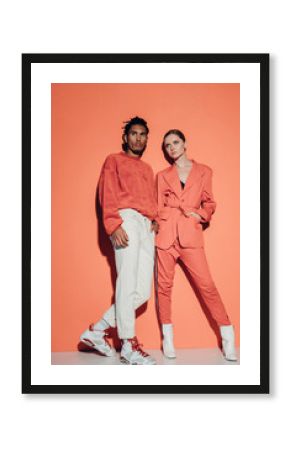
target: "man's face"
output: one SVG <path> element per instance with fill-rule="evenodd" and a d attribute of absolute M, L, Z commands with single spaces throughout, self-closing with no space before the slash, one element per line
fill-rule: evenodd
<path fill-rule="evenodd" d="M 145 127 L 141 125 L 132 125 L 130 128 L 128 135 L 124 135 L 125 142 L 127 143 L 128 149 L 128 153 L 132 153 L 136 155 L 138 154 L 142 154 L 146 147 L 148 136 L 147 132 Z"/>

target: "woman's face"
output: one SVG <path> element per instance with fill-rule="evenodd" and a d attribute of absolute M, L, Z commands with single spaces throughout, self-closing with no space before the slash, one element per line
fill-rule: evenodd
<path fill-rule="evenodd" d="M 178 135 L 174 134 L 169 134 L 164 140 L 164 148 L 169 157 L 175 161 L 181 156 L 184 154 L 186 147 L 185 143 Z"/>

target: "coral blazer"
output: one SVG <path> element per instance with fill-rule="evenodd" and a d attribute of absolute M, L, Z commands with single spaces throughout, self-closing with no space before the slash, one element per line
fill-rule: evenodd
<path fill-rule="evenodd" d="M 216 207 L 212 192 L 212 171 L 208 166 L 192 161 L 193 164 L 183 190 L 182 188 L 176 167 L 173 165 L 157 174 L 156 181 L 158 204 L 158 213 L 157 220 L 159 224 L 159 231 L 156 237 L 156 246 L 161 249 L 168 249 L 178 237 L 181 246 L 185 248 L 198 248 L 203 247 L 203 224 L 208 224 Z M 188 217 L 184 214 L 187 212 L 197 212 L 201 217 L 201 221 L 193 216 Z"/>

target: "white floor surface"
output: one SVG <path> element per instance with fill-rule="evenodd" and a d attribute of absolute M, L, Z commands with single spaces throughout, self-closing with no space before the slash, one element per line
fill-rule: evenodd
<path fill-rule="evenodd" d="M 218 349 L 177 349 L 176 352 L 177 357 L 174 359 L 165 358 L 160 350 L 145 350 L 154 357 L 159 365 L 216 365 L 239 364 L 239 360 L 236 362 L 230 362 L 225 360 L 220 350 Z M 105 357 L 100 355 L 96 352 L 53 352 L 51 363 L 54 365 L 121 365 L 120 360 L 120 354 L 118 353 L 113 357 Z M 239 357 L 239 350 L 237 350 L 238 356 Z"/>

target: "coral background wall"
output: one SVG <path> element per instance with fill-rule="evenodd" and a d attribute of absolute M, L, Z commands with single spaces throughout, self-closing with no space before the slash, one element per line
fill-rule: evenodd
<path fill-rule="evenodd" d="M 170 128 L 180 128 L 187 138 L 189 156 L 197 161 L 209 165 L 214 171 L 213 187 L 217 208 L 210 227 L 205 231 L 205 247 L 211 271 L 237 333 L 237 344 L 239 344 L 239 134 L 239 84 L 52 84 L 52 351 L 75 351 L 80 333 L 92 322 L 97 321 L 113 300 L 114 271 L 112 250 L 99 219 L 99 212 L 96 206 L 96 190 L 101 167 L 108 154 L 121 151 L 122 122 L 138 114 L 147 120 L 150 130 L 148 144 L 143 159 L 151 165 L 155 173 L 167 166 L 161 150 L 162 135 Z M 180 266 L 176 270 L 173 298 L 173 319 L 175 326 L 175 343 L 177 348 L 196 347 L 213 347 L 217 345 L 217 338 Z M 137 335 L 147 348 L 160 348 L 160 339 L 153 288 L 151 301 L 137 319 Z"/>

